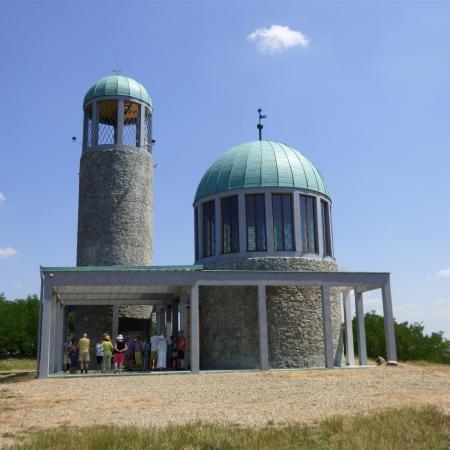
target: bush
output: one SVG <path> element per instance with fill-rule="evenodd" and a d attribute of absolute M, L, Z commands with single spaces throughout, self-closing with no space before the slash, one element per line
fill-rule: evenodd
<path fill-rule="evenodd" d="M 21 358 L 31 358 L 36 357 L 37 349 L 37 340 L 39 316 L 39 298 L 35 295 L 29 296 L 25 299 L 17 299 L 13 301 L 7 301 L 4 295 L 0 293 L 0 358 L 6 358 L 10 357 Z"/>
<path fill-rule="evenodd" d="M 416 322 L 411 324 L 407 322 L 398 323 L 396 321 L 394 326 L 396 339 L 398 359 L 404 361 L 416 361 L 420 360 L 438 363 L 443 363 L 450 364 L 450 341 L 444 338 L 443 332 L 434 332 L 430 335 L 424 334 L 424 324 Z M 386 355 L 386 347 L 384 325 L 384 318 L 373 311 L 365 313 L 365 320 L 367 351 L 368 356 L 373 358 Z M 356 324 L 356 318 L 353 319 L 354 343 L 355 349 L 357 349 Z"/>

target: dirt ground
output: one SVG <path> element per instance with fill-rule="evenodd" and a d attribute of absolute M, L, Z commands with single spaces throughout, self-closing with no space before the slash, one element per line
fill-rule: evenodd
<path fill-rule="evenodd" d="M 100 424 L 147 426 L 163 426 L 169 423 L 182 423 L 197 421 L 236 424 L 247 426 L 262 426 L 268 423 L 309 422 L 333 415 L 362 414 L 377 409 L 413 405 L 433 404 L 450 414 L 450 366 L 426 365 L 402 365 L 398 367 L 380 367 L 336 370 L 203 373 L 198 375 L 182 374 L 131 376 L 52 378 L 0 384 L 0 447 L 16 442 L 33 430 L 64 426 L 86 426 Z"/>

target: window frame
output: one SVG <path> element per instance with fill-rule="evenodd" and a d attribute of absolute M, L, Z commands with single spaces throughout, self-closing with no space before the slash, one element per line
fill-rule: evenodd
<path fill-rule="evenodd" d="M 318 240 L 318 223 L 317 216 L 318 218 L 317 209 L 317 199 L 315 196 L 304 194 L 300 194 L 300 208 L 299 212 L 300 216 L 300 230 L 302 242 L 302 253 L 315 254 L 319 254 L 320 248 Z M 310 251 L 310 238 L 309 215 L 309 211 L 307 202 L 305 207 L 306 215 L 305 219 L 306 221 L 306 234 L 307 250 L 304 249 L 304 245 L 305 241 L 303 233 L 303 227 L 302 202 L 302 197 L 306 199 L 306 203 L 309 198 L 313 201 L 313 212 L 315 247 L 314 251 Z"/>
<path fill-rule="evenodd" d="M 239 215 L 239 195 L 233 195 L 220 198 L 221 216 L 221 254 L 239 253 L 240 251 Z M 229 238 L 230 250 L 225 252 L 225 241 L 224 204 L 226 202 L 230 202 L 230 240 Z M 233 201 L 236 200 L 236 218 L 236 224 L 233 224 Z M 233 225 L 236 225 L 236 236 L 234 236 L 233 231 Z M 233 249 L 233 243 L 235 243 L 237 239 L 237 247 Z"/>
<path fill-rule="evenodd" d="M 215 199 L 202 203 L 202 242 L 203 242 L 202 255 L 203 258 L 215 256 L 216 252 L 216 229 L 215 206 Z M 207 243 L 207 229 L 209 232 L 210 241 L 211 242 Z M 207 225 L 208 219 L 210 223 L 209 228 Z M 206 211 L 208 211 L 208 217 L 206 215 Z M 209 248 L 210 252 L 206 253 Z"/>
<path fill-rule="evenodd" d="M 261 252 L 267 252 L 267 227 L 266 212 L 265 197 L 265 193 L 251 193 L 249 194 L 245 194 L 245 219 L 246 241 L 246 250 L 248 253 Z M 262 197 L 263 201 L 264 232 L 264 249 L 258 249 L 259 235 L 258 230 L 257 197 Z M 249 216 L 248 211 L 248 201 L 250 197 L 253 204 L 254 211 L 255 243 L 255 250 L 249 250 L 249 229 L 248 220 Z"/>
<path fill-rule="evenodd" d="M 322 224 L 323 251 L 323 255 L 326 256 L 333 257 L 333 252 L 331 234 L 331 215 L 330 206 L 328 202 L 324 199 L 320 199 L 321 208 Z"/>
<path fill-rule="evenodd" d="M 295 234 L 295 226 L 293 202 L 293 193 L 272 193 L 272 206 L 273 238 L 274 252 L 282 252 L 289 251 L 294 252 L 296 251 Z M 292 232 L 292 249 L 286 249 L 285 242 L 285 235 L 284 204 L 283 199 L 285 196 L 289 196 L 290 202 L 290 207 L 291 215 L 290 213 Z M 275 236 L 275 230 L 274 201 L 275 196 L 279 196 L 281 201 L 280 203 L 281 207 L 281 225 L 282 245 L 283 249 L 276 249 L 277 244 Z"/>

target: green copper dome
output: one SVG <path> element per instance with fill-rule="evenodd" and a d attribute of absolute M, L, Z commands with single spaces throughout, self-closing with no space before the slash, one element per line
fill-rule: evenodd
<path fill-rule="evenodd" d="M 323 194 L 329 197 L 329 193 L 324 180 L 314 165 L 302 154 L 288 145 L 274 141 L 252 141 L 231 148 L 219 157 L 205 173 L 197 189 L 194 203 L 202 198 L 231 190 L 247 188 L 272 187 L 284 187 L 306 189 Z"/>
<path fill-rule="evenodd" d="M 131 97 L 146 103 L 152 107 L 152 101 L 146 89 L 138 82 L 131 78 L 119 75 L 112 75 L 100 79 L 89 89 L 84 98 L 83 105 L 84 106 L 91 100 L 98 97 L 113 96 L 124 96 Z"/>

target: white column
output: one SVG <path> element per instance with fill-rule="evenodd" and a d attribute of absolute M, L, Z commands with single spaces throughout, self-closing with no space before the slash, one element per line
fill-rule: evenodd
<path fill-rule="evenodd" d="M 355 287 L 354 291 L 355 301 L 356 319 L 357 331 L 358 347 L 359 363 L 361 367 L 367 365 L 367 352 L 365 330 L 364 317 L 363 298 L 363 294 L 356 289 Z"/>
<path fill-rule="evenodd" d="M 221 199 L 216 197 L 215 202 L 215 251 L 214 256 L 217 256 L 221 254 L 223 249 L 222 248 L 222 218 Z"/>
<path fill-rule="evenodd" d="M 56 356 L 57 348 L 56 350 L 57 345 L 56 340 L 57 342 L 57 316 L 58 318 L 57 309 L 57 301 L 56 297 L 52 300 L 51 319 L 50 345 L 49 350 L 50 354 L 49 361 L 49 374 L 56 372 Z"/>
<path fill-rule="evenodd" d="M 239 232 L 239 239 L 240 253 L 243 254 L 247 252 L 247 247 L 246 224 L 246 213 L 245 194 L 241 190 L 238 194 L 238 198 Z"/>
<path fill-rule="evenodd" d="M 56 313 L 56 334 L 55 357 L 55 364 L 56 372 L 62 372 L 63 360 L 64 328 L 64 307 L 58 300 L 56 307 L 57 312 Z"/>
<path fill-rule="evenodd" d="M 273 225 L 272 202 L 272 194 L 266 191 L 265 196 L 265 207 L 266 229 L 267 251 L 269 254 L 274 252 L 274 244 Z"/>
<path fill-rule="evenodd" d="M 180 330 L 178 331 L 183 331 L 186 338 L 188 333 L 187 326 L 187 311 L 186 298 L 185 298 L 180 302 L 179 306 L 180 318 Z"/>
<path fill-rule="evenodd" d="M 266 286 L 261 284 L 258 287 L 258 312 L 259 334 L 260 365 L 261 370 L 269 370 L 269 361 L 268 338 L 267 309 L 266 298 Z"/>
<path fill-rule="evenodd" d="M 123 137 L 124 115 L 124 100 L 120 98 L 117 102 L 117 121 L 116 134 L 117 132 L 116 139 L 116 144 L 123 144 Z"/>
<path fill-rule="evenodd" d="M 390 282 L 389 279 L 382 288 L 383 311 L 384 317 L 384 322 L 386 339 L 386 343 L 387 357 L 388 361 L 397 361 L 397 355 L 395 337 L 394 321 L 391 296 Z"/>
<path fill-rule="evenodd" d="M 92 147 L 94 147 L 98 145 L 98 141 L 99 121 L 99 102 L 97 101 L 93 101 L 92 106 Z"/>
<path fill-rule="evenodd" d="M 199 371 L 200 354 L 199 325 L 199 287 L 196 283 L 191 290 L 191 373 L 198 373 Z"/>
<path fill-rule="evenodd" d="M 350 299 L 350 290 L 346 289 L 343 293 L 343 300 L 345 335 L 346 361 L 347 365 L 354 366 L 354 351 L 353 338 L 352 319 Z"/>
<path fill-rule="evenodd" d="M 39 374 L 39 378 L 47 377 L 50 372 L 50 362 L 51 340 L 51 324 L 52 306 L 53 298 L 52 287 L 49 283 L 45 283 L 43 297 L 41 300 L 42 313 L 41 314 L 41 324 L 40 347 Z"/>
<path fill-rule="evenodd" d="M 325 368 L 334 368 L 334 357 L 333 350 L 332 329 L 331 309 L 330 294 L 330 287 L 326 285 L 321 286 L 322 306 L 323 331 L 324 343 Z"/>
<path fill-rule="evenodd" d="M 119 333 L 119 305 L 113 305 L 112 316 L 112 331 L 111 329 L 112 334 L 111 339 L 114 341 Z"/>

